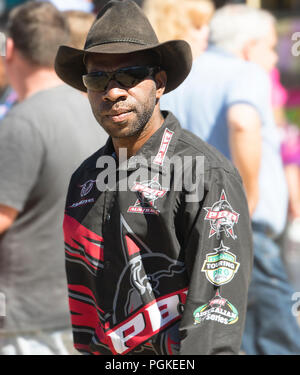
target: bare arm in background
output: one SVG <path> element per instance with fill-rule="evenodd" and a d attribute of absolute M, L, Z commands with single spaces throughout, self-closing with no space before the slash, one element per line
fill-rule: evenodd
<path fill-rule="evenodd" d="M 285 172 L 289 193 L 289 208 L 291 219 L 300 218 L 300 170 L 298 165 L 294 164 L 290 164 L 285 166 Z"/>
<path fill-rule="evenodd" d="M 18 214 L 18 212 L 16 209 L 0 204 L 0 234 L 2 234 L 9 229 L 15 220 Z"/>
<path fill-rule="evenodd" d="M 229 140 L 233 164 L 237 167 L 242 178 L 247 197 L 250 216 L 252 216 L 259 199 L 259 174 L 261 158 L 261 121 L 258 113 L 252 106 L 245 104 L 235 104 L 229 108 L 227 116 L 229 131 Z"/>

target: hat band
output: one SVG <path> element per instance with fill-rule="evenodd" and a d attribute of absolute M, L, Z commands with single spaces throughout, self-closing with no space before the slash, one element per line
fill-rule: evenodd
<path fill-rule="evenodd" d="M 105 44 L 116 43 L 129 43 L 143 45 L 150 45 L 150 44 L 140 41 L 140 40 L 128 38 L 129 39 L 115 39 L 104 41 L 100 43 L 95 43 L 88 46 L 88 48 L 92 48 L 93 47 Z"/>

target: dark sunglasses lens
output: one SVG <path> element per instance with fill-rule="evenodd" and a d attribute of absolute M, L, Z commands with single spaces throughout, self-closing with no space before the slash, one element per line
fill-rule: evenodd
<path fill-rule="evenodd" d="M 131 87 L 135 85 L 140 81 L 135 78 L 135 77 L 127 73 L 121 72 L 115 74 L 115 80 L 120 84 L 125 87 Z"/>
<path fill-rule="evenodd" d="M 105 72 L 101 72 L 91 73 L 83 76 L 83 82 L 86 88 L 93 91 L 104 91 L 108 84 L 110 79 L 114 79 L 120 84 L 125 87 L 132 87 L 134 86 L 146 78 L 150 73 L 150 68 L 146 66 L 138 66 L 136 67 L 130 67 L 121 69 L 117 71 L 113 74 L 106 74 Z"/>
<path fill-rule="evenodd" d="M 98 74 L 96 75 L 88 74 L 84 76 L 83 77 L 83 82 L 86 88 L 93 91 L 101 91 L 105 90 L 106 85 L 107 86 L 109 79 L 106 74 Z"/>
<path fill-rule="evenodd" d="M 149 74 L 149 69 L 148 67 L 144 67 L 140 66 L 142 67 L 137 67 L 125 68 L 121 70 L 115 74 L 115 79 L 121 84 L 125 87 L 131 87 L 137 84 L 147 77 Z"/>

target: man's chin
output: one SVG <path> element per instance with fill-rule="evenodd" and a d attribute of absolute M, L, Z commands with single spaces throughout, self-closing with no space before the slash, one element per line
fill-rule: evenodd
<path fill-rule="evenodd" d="M 108 134 L 113 138 L 118 139 L 132 138 L 136 138 L 140 135 L 142 130 L 137 130 L 123 129 L 119 131 L 115 131 Z"/>
<path fill-rule="evenodd" d="M 139 136 L 141 133 L 144 127 L 138 127 L 127 121 L 123 121 L 125 122 L 119 122 L 118 124 L 114 123 L 103 122 L 99 122 L 100 124 L 107 133 L 113 138 L 127 138 Z"/>

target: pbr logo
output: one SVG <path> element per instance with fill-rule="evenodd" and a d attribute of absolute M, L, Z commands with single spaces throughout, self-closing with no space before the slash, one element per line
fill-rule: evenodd
<path fill-rule="evenodd" d="M 154 157 L 153 163 L 159 165 L 163 165 L 166 154 L 172 138 L 174 133 L 175 132 L 173 132 L 167 128 L 166 128 L 163 135 L 160 147 L 158 153 L 155 158 Z"/>
<path fill-rule="evenodd" d="M 238 310 L 226 299 L 220 296 L 218 290 L 215 297 L 207 303 L 199 307 L 195 310 L 193 314 L 194 320 L 194 325 L 199 324 L 205 321 L 209 321 L 209 320 L 217 322 L 223 324 L 228 325 L 232 325 L 238 321 Z"/>
<path fill-rule="evenodd" d="M 158 198 L 162 198 L 166 194 L 167 190 L 162 188 L 158 181 L 158 174 L 152 180 L 146 181 L 140 183 L 136 182 L 131 191 L 137 192 L 139 198 L 134 205 L 129 207 L 128 212 L 133 213 L 150 214 L 154 214 L 159 215 L 159 210 L 155 207 L 154 203 Z"/>
<path fill-rule="evenodd" d="M 219 201 L 215 202 L 212 207 L 204 208 L 207 212 L 205 219 L 210 221 L 211 231 L 210 229 L 209 238 L 216 234 L 218 239 L 220 237 L 220 233 L 223 232 L 225 233 L 226 237 L 231 237 L 234 239 L 238 238 L 234 233 L 233 229 L 234 225 L 238 222 L 239 218 L 239 214 L 233 210 L 227 199 L 226 195 L 223 189 Z"/>
<path fill-rule="evenodd" d="M 100 342 L 103 335 L 113 354 L 125 354 L 151 339 L 155 335 L 169 329 L 181 319 L 181 313 L 178 307 L 185 304 L 188 289 L 185 282 L 185 268 L 184 263 L 169 257 L 162 252 L 152 251 L 132 230 L 121 214 L 120 220 L 122 249 L 125 262 L 116 285 L 111 312 L 106 314 L 106 321 L 109 325 L 98 335 Z M 167 348 L 165 348 L 168 352 L 172 351 L 170 340 L 166 339 Z M 173 345 L 174 350 L 177 345 Z"/>
<path fill-rule="evenodd" d="M 229 251 L 230 248 L 223 245 L 222 240 L 219 248 L 214 248 L 215 252 L 207 254 L 206 259 L 201 270 L 203 272 L 205 272 L 207 280 L 213 284 L 217 286 L 225 284 L 231 281 L 238 270 L 240 263 L 236 262 L 236 256 Z"/>

